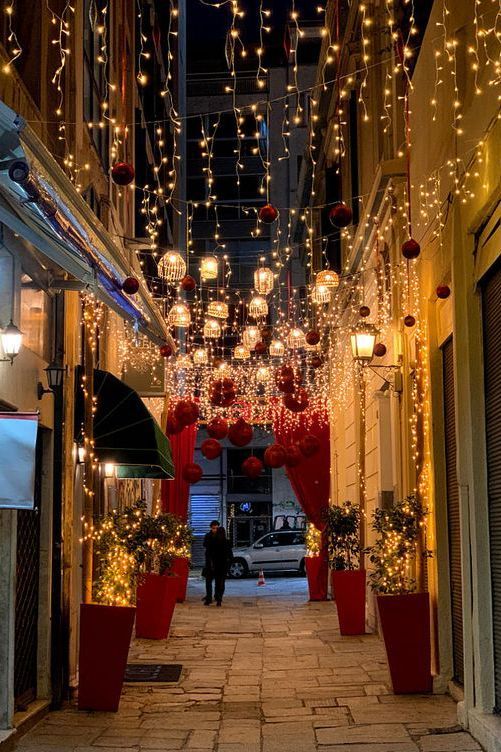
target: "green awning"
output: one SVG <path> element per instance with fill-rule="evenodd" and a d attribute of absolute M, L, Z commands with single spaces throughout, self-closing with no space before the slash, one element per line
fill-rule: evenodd
<path fill-rule="evenodd" d="M 96 411 L 94 417 L 94 451 L 98 462 L 115 464 L 117 478 L 174 478 L 174 468 L 172 460 L 170 442 L 137 393 L 122 381 L 107 371 L 94 369 L 94 393 L 96 397 Z M 76 431 L 80 430 L 83 421 L 84 409 L 84 399 L 77 373 Z"/>

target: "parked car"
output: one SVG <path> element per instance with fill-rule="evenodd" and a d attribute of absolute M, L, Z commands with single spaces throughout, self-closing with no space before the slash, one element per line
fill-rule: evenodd
<path fill-rule="evenodd" d="M 233 578 L 242 578 L 249 574 L 260 570 L 267 571 L 288 571 L 293 570 L 304 573 L 306 549 L 304 531 L 276 531 L 267 534 L 260 538 L 253 544 L 247 547 L 234 549 L 234 557 L 229 567 L 229 575 Z"/>

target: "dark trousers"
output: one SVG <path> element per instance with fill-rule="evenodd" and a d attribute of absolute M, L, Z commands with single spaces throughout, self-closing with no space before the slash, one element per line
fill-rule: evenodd
<path fill-rule="evenodd" d="M 206 596 L 207 600 L 212 600 L 213 596 L 213 580 L 214 582 L 214 597 L 216 601 L 222 601 L 225 589 L 225 573 L 215 572 L 209 572 L 206 576 Z"/>

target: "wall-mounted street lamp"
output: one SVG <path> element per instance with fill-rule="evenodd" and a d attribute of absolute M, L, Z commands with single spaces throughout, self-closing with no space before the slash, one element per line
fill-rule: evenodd
<path fill-rule="evenodd" d="M 45 394 L 53 393 L 57 390 L 61 388 L 63 384 L 64 376 L 67 372 L 67 366 L 62 366 L 52 363 L 45 369 L 44 369 L 47 376 L 48 389 L 45 389 L 41 381 L 37 383 L 37 395 L 39 400 L 41 400 Z"/>
<path fill-rule="evenodd" d="M 352 353 L 354 359 L 362 363 L 367 363 L 372 360 L 374 353 L 374 348 L 378 331 L 374 325 L 369 323 L 360 323 L 352 332 L 350 336 Z"/>
<path fill-rule="evenodd" d="M 21 347 L 23 334 L 14 324 L 12 318 L 7 326 L 0 334 L 3 352 L 6 357 L 0 359 L 0 362 L 10 362 L 12 365 L 15 358 L 19 353 Z"/>

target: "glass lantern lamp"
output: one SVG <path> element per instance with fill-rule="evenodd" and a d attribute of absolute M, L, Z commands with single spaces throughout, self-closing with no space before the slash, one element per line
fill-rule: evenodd
<path fill-rule="evenodd" d="M 15 358 L 19 353 L 21 347 L 23 334 L 13 322 L 11 319 L 8 325 L 1 333 L 2 350 L 6 358 L 1 360 L 8 361 L 12 364 Z"/>
<path fill-rule="evenodd" d="M 374 352 L 374 348 L 378 331 L 374 325 L 369 323 L 360 323 L 352 332 L 350 336 L 352 355 L 354 359 L 360 362 L 368 362 L 372 360 Z"/>

